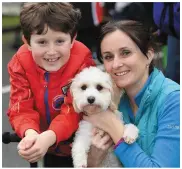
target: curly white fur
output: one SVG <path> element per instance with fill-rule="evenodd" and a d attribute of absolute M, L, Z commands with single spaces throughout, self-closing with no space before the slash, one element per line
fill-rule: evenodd
<path fill-rule="evenodd" d="M 73 105 L 77 113 L 83 112 L 87 112 L 89 115 L 95 112 L 107 110 L 109 108 L 115 112 L 122 121 L 122 113 L 118 112 L 115 105 L 113 101 L 116 97 L 114 96 L 115 92 L 113 91 L 114 87 L 111 78 L 108 73 L 104 72 L 99 69 L 95 67 L 86 68 L 76 76 L 73 80 L 70 88 L 73 98 Z M 79 124 L 79 128 L 77 132 L 73 143 L 72 152 L 73 161 L 74 167 L 87 167 L 87 156 L 91 145 L 91 141 L 93 125 L 86 121 L 82 120 Z M 124 137 L 126 142 L 130 144 L 136 140 L 138 136 L 138 131 L 137 127 L 132 124 L 125 125 Z M 101 167 L 121 167 L 121 164 L 114 154 L 112 149 L 110 149 L 103 162 Z M 86 109 L 89 107 L 92 109 Z"/>

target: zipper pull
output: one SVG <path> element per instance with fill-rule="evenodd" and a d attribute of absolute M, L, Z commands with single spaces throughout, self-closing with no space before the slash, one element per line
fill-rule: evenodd
<path fill-rule="evenodd" d="M 46 82 L 44 82 L 44 88 L 47 88 L 48 83 Z"/>
<path fill-rule="evenodd" d="M 49 75 L 48 72 L 45 72 L 44 77 L 45 78 L 44 87 L 47 88 L 48 84 L 48 79 L 49 81 L 48 76 Z"/>

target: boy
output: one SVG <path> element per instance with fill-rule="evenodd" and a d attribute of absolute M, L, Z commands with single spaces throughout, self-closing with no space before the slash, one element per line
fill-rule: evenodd
<path fill-rule="evenodd" d="M 20 21 L 23 33 L 23 40 L 25 44 L 21 46 L 8 65 L 8 71 L 10 75 L 11 92 L 10 93 L 10 102 L 8 112 L 8 116 L 11 124 L 16 133 L 22 138 L 23 138 L 18 145 L 18 152 L 21 157 L 32 163 L 37 161 L 42 158 L 46 153 L 44 167 L 72 167 L 71 150 L 71 146 L 62 144 L 64 141 L 70 138 L 77 129 L 80 118 L 78 114 L 73 110 L 72 101 L 69 90 L 71 79 L 84 68 L 93 65 L 95 65 L 91 57 L 91 54 L 87 47 L 75 40 L 76 36 L 78 22 L 81 16 L 81 14 L 79 10 L 74 9 L 72 5 L 68 3 L 55 3 L 26 3 L 23 8 L 20 14 Z"/>

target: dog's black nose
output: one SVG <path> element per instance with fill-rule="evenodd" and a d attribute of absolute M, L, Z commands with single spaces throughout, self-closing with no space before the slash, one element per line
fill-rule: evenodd
<path fill-rule="evenodd" d="M 92 104 L 93 102 L 94 104 L 95 98 L 96 97 L 91 96 L 87 98 L 88 103 Z"/>

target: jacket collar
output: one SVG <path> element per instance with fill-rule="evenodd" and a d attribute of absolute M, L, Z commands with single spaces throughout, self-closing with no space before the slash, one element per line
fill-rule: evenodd
<path fill-rule="evenodd" d="M 138 93 L 135 97 L 135 101 L 137 105 L 139 108 L 137 112 L 136 117 L 134 117 L 131 111 L 130 106 L 129 99 L 127 95 L 125 93 L 121 98 L 119 106 L 119 110 L 125 114 L 124 116 L 124 120 L 127 122 L 133 121 L 133 123 L 137 124 L 139 121 L 144 112 L 143 110 L 154 100 L 160 91 L 161 89 L 161 87 L 165 78 L 161 71 L 160 71 L 156 68 L 155 67 L 152 73 L 151 73 L 144 86 Z"/>
<path fill-rule="evenodd" d="M 147 107 L 154 101 L 161 90 L 162 85 L 165 79 L 163 73 L 156 68 L 154 68 L 154 70 L 150 76 L 144 87 L 138 94 L 135 99 L 140 101 L 139 106 L 138 112 L 137 112 L 135 120 L 135 124 L 137 124 L 139 121 L 141 117 L 145 112 L 145 107 Z"/>

